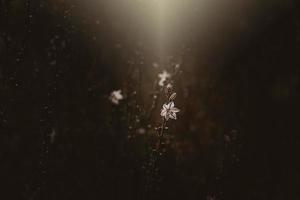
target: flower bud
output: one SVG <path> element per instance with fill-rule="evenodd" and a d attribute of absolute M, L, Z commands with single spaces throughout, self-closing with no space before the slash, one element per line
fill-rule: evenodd
<path fill-rule="evenodd" d="M 176 98 L 177 94 L 175 93 L 174 93 L 169 97 L 169 101 L 172 101 Z"/>

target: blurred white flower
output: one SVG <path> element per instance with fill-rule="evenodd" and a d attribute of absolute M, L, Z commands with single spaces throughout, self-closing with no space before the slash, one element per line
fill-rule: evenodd
<path fill-rule="evenodd" d="M 158 68 L 159 67 L 158 63 L 154 62 L 153 65 L 154 68 Z"/>
<path fill-rule="evenodd" d="M 167 87 L 167 89 L 171 90 L 173 87 L 174 86 L 170 83 L 168 83 L 166 87 Z"/>
<path fill-rule="evenodd" d="M 111 94 L 109 98 L 113 104 L 118 105 L 120 100 L 124 99 L 123 95 L 121 94 L 121 90 L 116 90 L 112 92 L 111 93 Z"/>
<path fill-rule="evenodd" d="M 177 119 L 176 114 L 176 113 L 180 111 L 179 109 L 175 107 L 174 102 L 173 103 L 172 101 L 168 103 L 163 105 L 163 107 L 161 111 L 161 116 L 165 118 L 167 120 L 171 118 L 171 119 L 175 119 L 175 120 Z"/>
<path fill-rule="evenodd" d="M 164 86 L 164 81 L 165 83 L 166 79 L 171 77 L 170 73 L 168 73 L 165 69 L 163 72 L 158 74 L 158 76 L 160 79 L 159 83 L 157 83 L 161 86 Z"/>

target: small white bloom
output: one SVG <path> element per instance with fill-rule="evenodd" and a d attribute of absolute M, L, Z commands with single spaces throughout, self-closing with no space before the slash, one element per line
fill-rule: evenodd
<path fill-rule="evenodd" d="M 166 87 L 168 88 L 166 89 L 172 89 L 173 87 L 174 86 L 170 83 L 168 83 Z"/>
<path fill-rule="evenodd" d="M 121 94 L 121 90 L 116 90 L 112 92 L 111 93 L 111 94 L 109 98 L 113 104 L 118 105 L 120 100 L 124 99 L 123 95 Z"/>
<path fill-rule="evenodd" d="M 165 118 L 167 120 L 171 118 L 171 119 L 175 119 L 175 120 L 177 119 L 176 114 L 176 113 L 180 111 L 178 108 L 176 108 L 173 101 L 172 101 L 168 103 L 163 105 L 163 107 L 161 111 L 161 116 Z"/>
<path fill-rule="evenodd" d="M 158 74 L 159 79 L 160 77 L 159 85 L 162 86 L 163 86 L 165 81 L 166 81 L 166 79 L 171 77 L 170 73 L 168 73 L 165 69 L 163 72 Z"/>

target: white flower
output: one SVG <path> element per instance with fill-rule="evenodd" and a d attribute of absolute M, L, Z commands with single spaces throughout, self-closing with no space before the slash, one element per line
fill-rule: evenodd
<path fill-rule="evenodd" d="M 154 68 L 158 68 L 159 67 L 158 63 L 154 62 L 153 65 Z"/>
<path fill-rule="evenodd" d="M 164 86 L 164 81 L 165 83 L 166 79 L 171 77 L 170 73 L 168 73 L 165 69 L 162 73 L 158 74 L 158 76 L 160 79 L 159 83 L 157 83 L 161 86 Z"/>
<path fill-rule="evenodd" d="M 168 83 L 166 87 L 167 89 L 171 90 L 173 87 L 174 86 L 170 83 Z"/>
<path fill-rule="evenodd" d="M 122 100 L 124 98 L 122 94 L 121 95 L 121 90 L 116 90 L 112 92 L 111 93 L 111 94 L 109 98 L 113 104 L 118 105 L 120 100 Z"/>
<path fill-rule="evenodd" d="M 173 101 L 172 101 L 168 103 L 163 105 L 163 107 L 161 111 L 161 116 L 165 118 L 167 121 L 169 118 L 177 120 L 175 119 L 177 119 L 176 114 L 176 113 L 180 111 L 178 108 L 174 107 L 175 106 Z"/>

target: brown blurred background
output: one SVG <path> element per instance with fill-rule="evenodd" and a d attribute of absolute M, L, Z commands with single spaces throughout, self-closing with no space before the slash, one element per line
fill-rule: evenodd
<path fill-rule="evenodd" d="M 1 199 L 133 199 L 141 200 L 145 199 L 262 200 L 283 200 L 299 198 L 297 183 L 299 179 L 298 145 L 299 81 L 300 19 L 298 2 L 291 0 L 258 1 L 158 0 L 84 0 L 1 0 L 0 5 L 0 194 Z M 170 122 L 170 142 L 155 174 L 147 174 L 144 165 L 147 159 L 148 136 L 135 134 L 135 129 L 145 128 L 150 135 L 159 121 L 160 102 L 150 119 L 152 127 L 147 129 L 150 122 L 145 120 L 153 95 L 157 90 L 157 75 L 164 70 L 170 71 L 178 63 L 183 73 L 175 81 L 174 88 L 178 94 L 176 104 L 181 109 L 178 120 Z M 110 92 L 121 88 L 127 98 L 118 106 L 113 106 L 109 100 Z M 133 130 L 129 129 L 132 116 L 140 119 L 134 123 Z M 146 181 L 151 189 L 145 189 Z"/>

